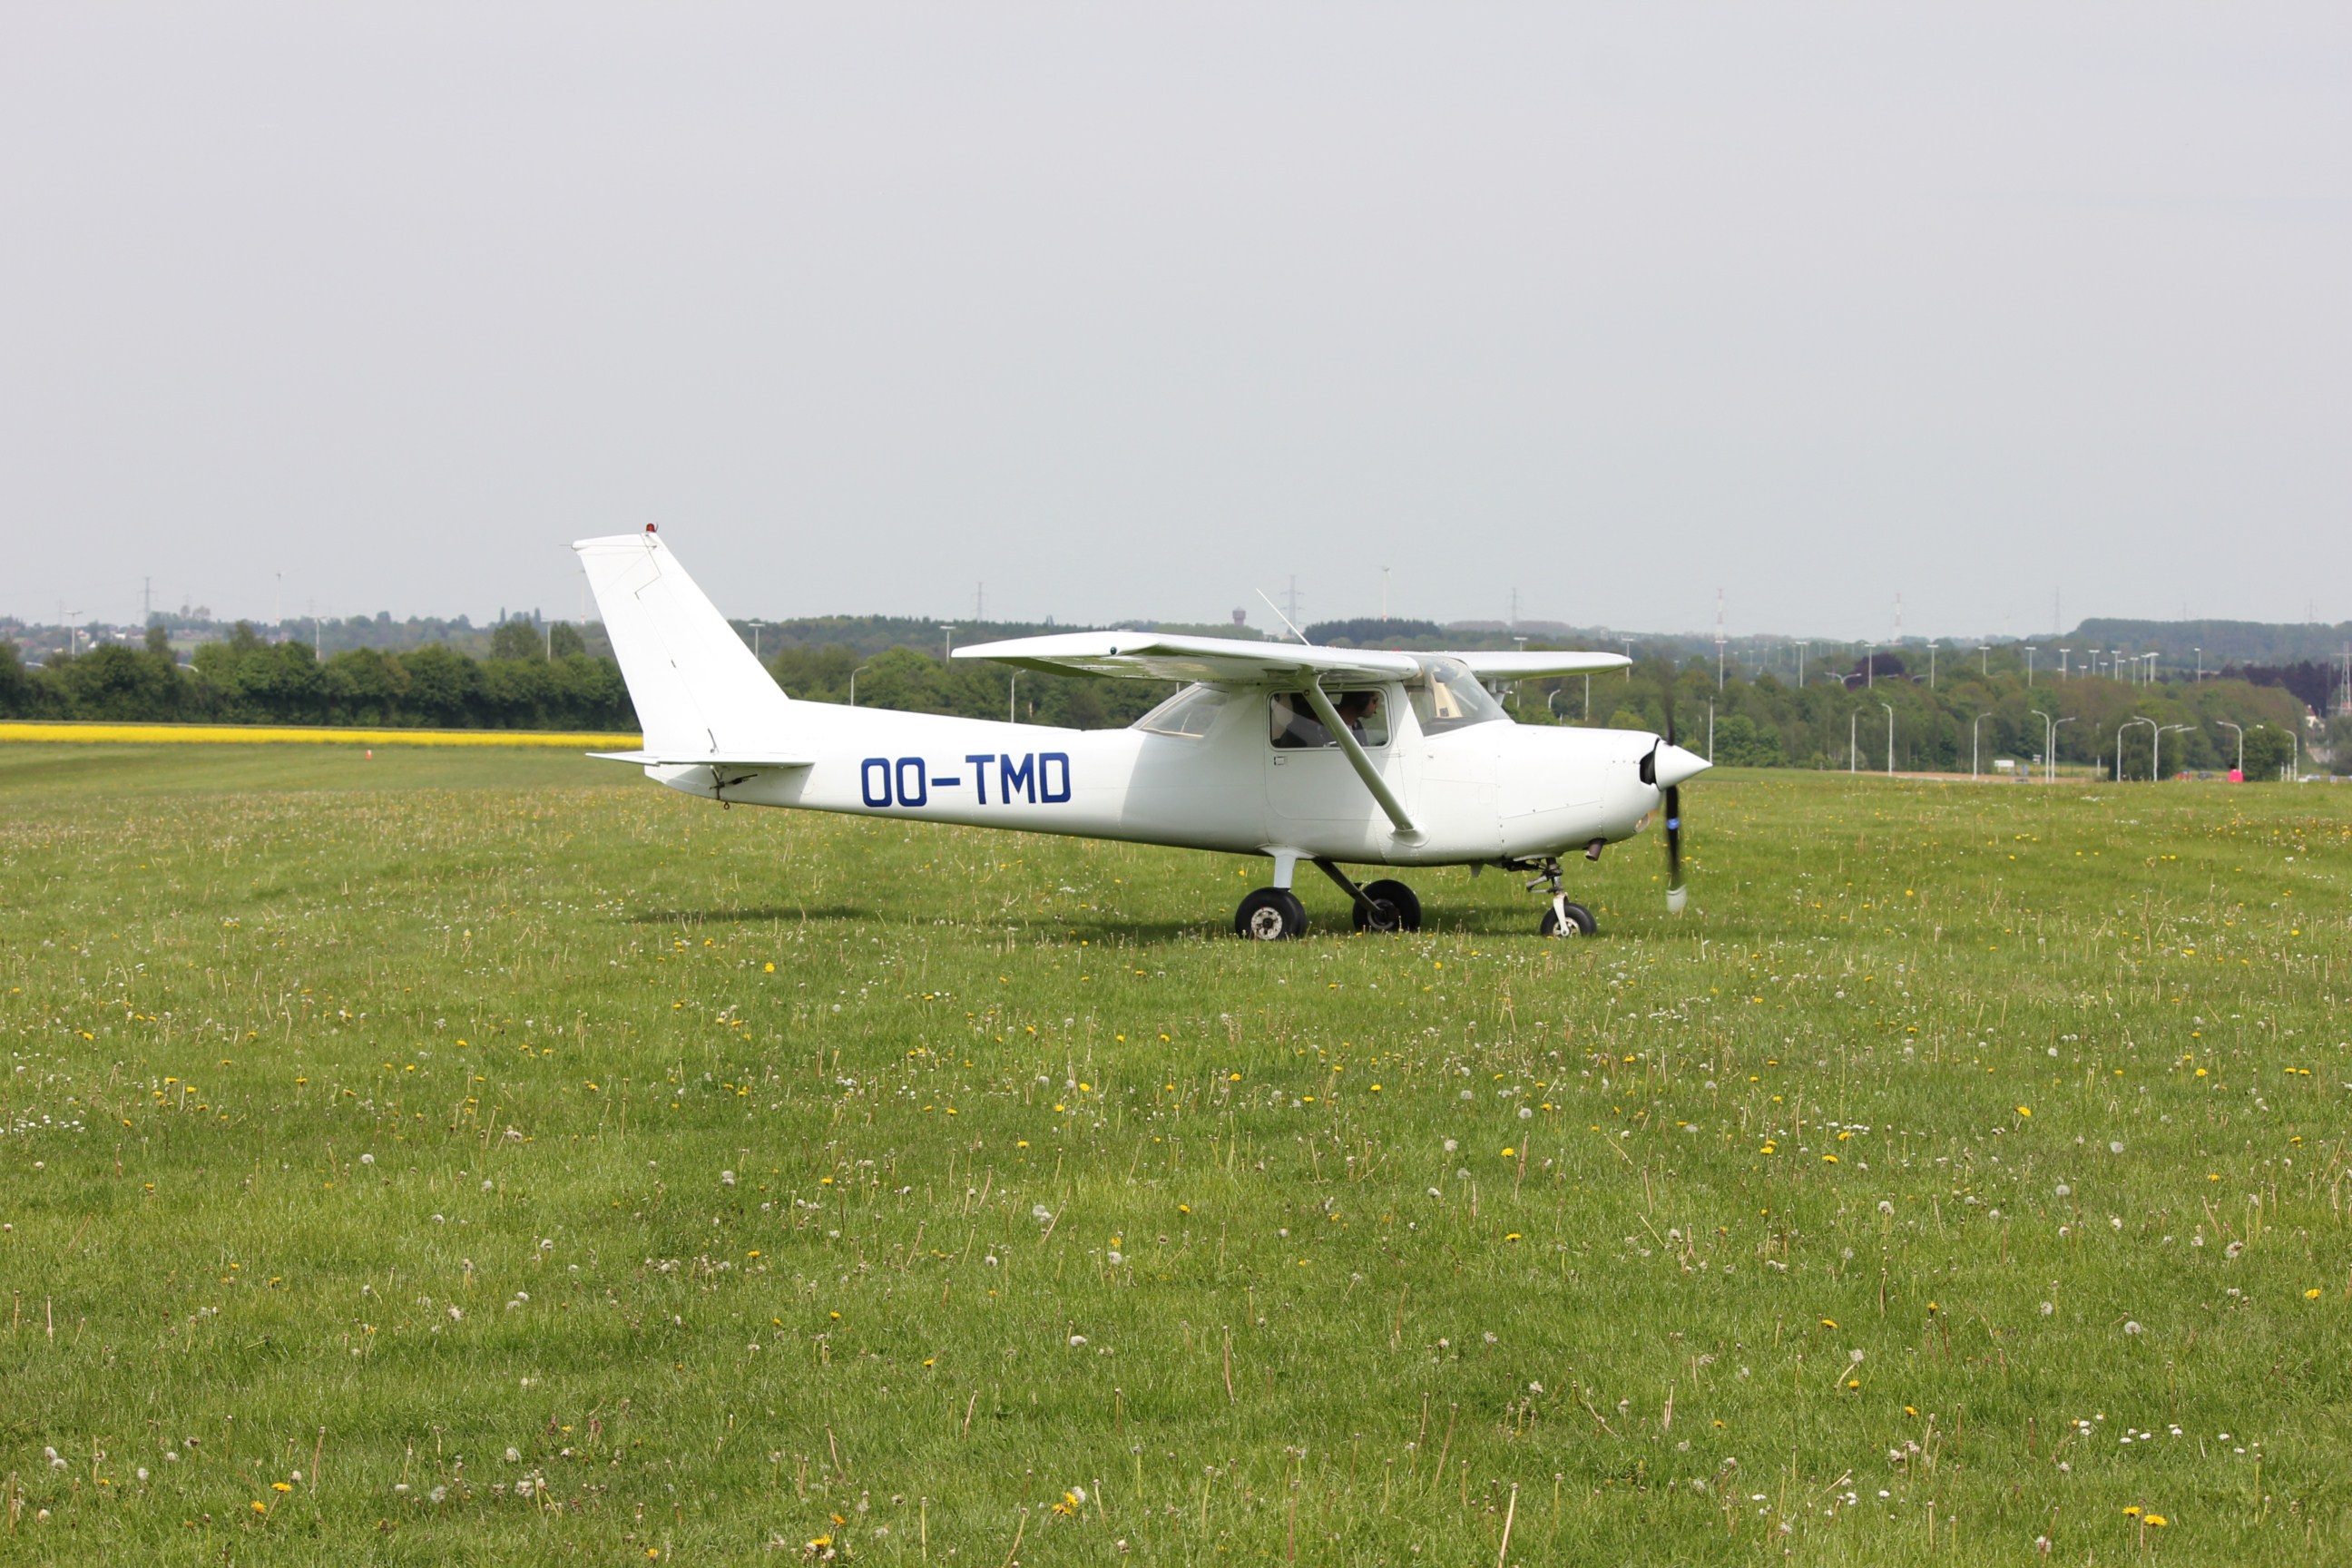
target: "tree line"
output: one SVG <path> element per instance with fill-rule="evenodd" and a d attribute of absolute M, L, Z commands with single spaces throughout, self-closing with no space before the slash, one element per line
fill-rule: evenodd
<path fill-rule="evenodd" d="M 2054 720 L 2059 761 L 2146 777 L 2152 765 L 2150 724 L 2161 730 L 2163 771 L 2227 771 L 2242 752 L 2249 778 L 2272 779 L 2300 761 L 2305 704 L 2288 689 L 2234 679 L 2144 684 L 2002 666 L 1944 668 L 1930 679 L 1884 652 L 1848 670 L 1822 670 L 1801 686 L 1773 672 L 1722 672 L 1710 660 L 1652 658 L 1622 672 L 1519 683 L 1504 693 L 1519 721 L 1664 731 L 1671 694 L 1678 740 L 1729 766 L 1886 769 L 1891 708 L 1896 771 L 1965 772 L 2000 757 L 2035 758 Z M 497 626 L 485 659 L 436 645 L 402 652 L 356 647 L 320 658 L 309 642 L 265 640 L 248 623 L 177 662 L 159 626 L 142 647 L 110 645 L 30 668 L 12 643 L 0 642 L 0 716 L 122 721 L 161 721 L 626 731 L 637 724 L 617 665 L 589 651 L 575 627 L 512 621 Z M 1171 683 L 1044 675 L 896 646 L 874 651 L 835 643 L 786 645 L 765 664 L 794 699 L 1087 729 L 1128 725 L 1177 689 Z M 2352 721 L 2336 719 L 2334 753 L 2352 765 Z"/>
<path fill-rule="evenodd" d="M 575 627 L 510 621 L 495 629 L 488 657 L 480 660 L 437 643 L 399 653 L 364 647 L 320 657 L 309 640 L 266 641 L 250 623 L 239 622 L 226 638 L 202 644 L 186 663 L 176 659 L 163 625 L 150 626 L 143 647 L 110 644 L 28 667 L 15 643 L 0 642 L 0 717 L 114 721 L 194 721 L 440 728 L 632 730 L 636 722 L 619 669 L 612 659 L 590 655 Z"/>
<path fill-rule="evenodd" d="M 2291 691 L 2232 678 L 2139 684 L 2102 676 L 2061 678 L 2046 670 L 1946 666 L 1933 680 L 1884 652 L 1850 669 L 1822 671 L 1801 687 L 1773 673 L 1718 678 L 1712 660 L 1691 659 L 1676 669 L 1659 660 L 1591 679 L 1592 714 L 1585 717 L 1582 679 L 1522 683 L 1516 711 L 1523 722 L 1585 722 L 1662 731 L 1671 689 L 1678 741 L 1728 765 L 1887 770 L 1890 708 L 1895 772 L 1990 772 L 1996 758 L 2028 760 L 2040 756 L 2054 726 L 2059 763 L 2115 772 L 2120 749 L 2123 776 L 2147 778 L 2153 761 L 2149 720 L 2162 731 L 2162 771 L 2226 772 L 2243 755 L 2248 778 L 2270 781 L 2302 757 L 2305 706 Z M 2352 744 L 2335 749 L 2352 761 Z"/>

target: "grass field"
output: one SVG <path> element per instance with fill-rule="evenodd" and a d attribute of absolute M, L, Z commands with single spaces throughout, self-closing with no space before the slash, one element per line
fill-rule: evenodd
<path fill-rule="evenodd" d="M 1331 889 L 1302 884 L 1318 933 L 1269 949 L 1223 934 L 1264 862 L 751 810 L 718 812 L 610 766 L 543 751 L 19 745 L 0 749 L 0 1020 L 10 1056 L 0 1160 L 6 1560 L 214 1563 L 687 1562 L 1487 1563 L 2018 1563 L 2031 1560 L 2303 1563 L 2352 1559 L 2352 1271 L 2345 1210 L 2350 793 L 2211 784 L 1979 788 L 1780 773 L 1711 777 L 1691 789 L 1694 910 L 1668 920 L 1650 841 L 1575 869 L 1604 935 L 1547 945 L 1516 882 L 1450 872 L 1414 879 L 1433 926 L 1412 938 L 1355 938 Z"/>

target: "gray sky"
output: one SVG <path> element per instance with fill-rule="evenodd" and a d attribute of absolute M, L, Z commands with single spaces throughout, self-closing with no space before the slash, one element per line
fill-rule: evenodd
<path fill-rule="evenodd" d="M 654 521 L 730 614 L 970 613 L 982 579 L 991 616 L 1217 618 L 1296 574 L 1310 617 L 1377 612 L 1385 563 L 1395 614 L 1542 617 L 1664 630 L 1706 626 L 1724 588 L 1730 631 L 1885 636 L 1899 592 L 1910 632 L 2032 632 L 2095 614 L 2339 619 L 2352 615 L 2352 12 L 2335 6 L 1331 7 L 827 6 L 15 5 L 0 26 L 0 612 L 134 618 L 147 574 L 161 603 L 267 616 L 282 572 L 285 613 L 576 611 L 570 538 Z"/>

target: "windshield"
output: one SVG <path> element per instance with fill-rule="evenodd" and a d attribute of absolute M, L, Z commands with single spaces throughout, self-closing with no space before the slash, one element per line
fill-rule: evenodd
<path fill-rule="evenodd" d="M 1423 733 L 1433 734 L 1507 718 L 1502 709 L 1463 662 L 1441 657 L 1418 657 L 1419 673 L 1407 682 L 1407 693 Z"/>
<path fill-rule="evenodd" d="M 1136 721 L 1132 727 L 1149 732 L 1193 738 L 1205 735 L 1228 700 L 1229 694 L 1222 689 L 1198 684 L 1187 687 Z"/>

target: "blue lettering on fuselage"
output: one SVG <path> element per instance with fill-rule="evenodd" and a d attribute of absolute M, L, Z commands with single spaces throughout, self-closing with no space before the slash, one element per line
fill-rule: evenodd
<path fill-rule="evenodd" d="M 1055 752 L 1041 753 L 972 753 L 961 759 L 973 766 L 972 781 L 980 805 L 989 805 L 989 770 L 992 764 L 998 775 L 998 804 L 1009 805 L 1019 799 L 1033 804 L 1066 804 L 1073 798 L 1072 764 L 1068 753 Z M 869 757 L 861 762 L 861 799 L 867 807 L 902 806 L 915 809 L 926 806 L 932 788 L 962 787 L 961 777 L 930 775 L 925 759 L 919 757 Z"/>

